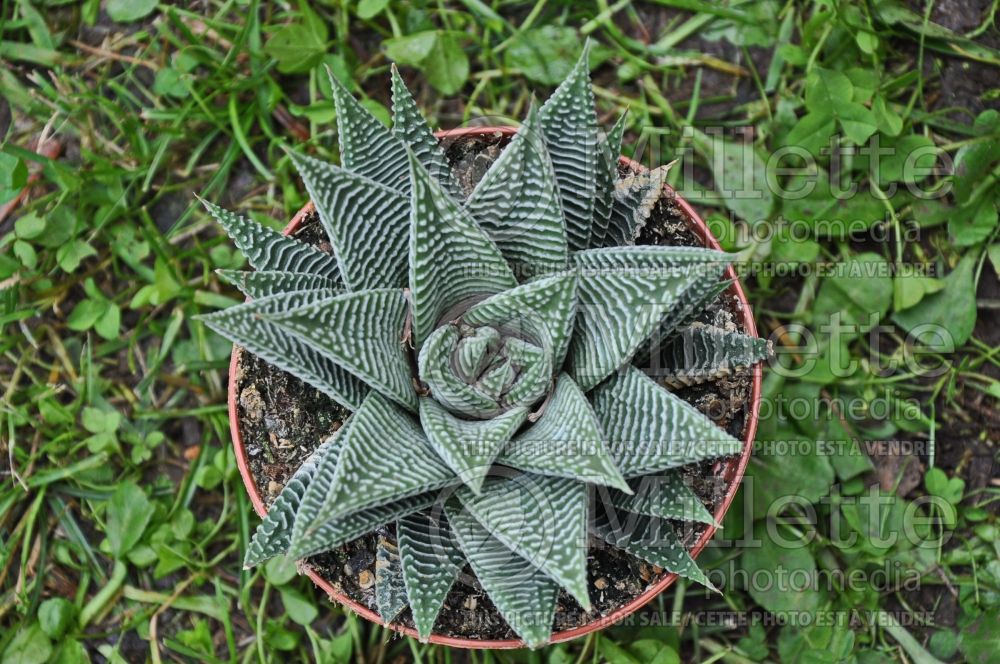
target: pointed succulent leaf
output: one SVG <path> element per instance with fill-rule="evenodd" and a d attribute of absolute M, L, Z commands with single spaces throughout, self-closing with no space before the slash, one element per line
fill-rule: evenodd
<path fill-rule="evenodd" d="M 494 327 L 478 327 L 473 334 L 458 341 L 453 357 L 457 365 L 457 369 L 461 378 L 466 381 L 473 381 L 485 370 L 502 343 L 502 336 Z"/>
<path fill-rule="evenodd" d="M 246 296 L 253 299 L 257 299 L 297 291 L 314 290 L 321 290 L 332 291 L 337 289 L 338 282 L 333 279 L 312 273 L 268 270 L 261 271 L 216 270 L 218 275 L 235 286 Z"/>
<path fill-rule="evenodd" d="M 575 335 L 572 340 L 568 364 L 570 374 L 585 391 L 590 389 L 620 367 L 630 361 L 635 352 L 657 327 L 661 319 L 671 308 L 676 300 L 700 278 L 698 271 L 684 268 L 652 269 L 635 268 L 581 274 Z"/>
<path fill-rule="evenodd" d="M 423 429 L 438 456 L 445 461 L 457 477 L 477 494 L 480 490 L 484 479 L 498 452 L 510 439 L 527 417 L 527 409 L 520 407 L 508 411 L 488 420 L 465 420 L 455 417 L 431 398 L 421 398 L 420 403 L 420 418 Z"/>
<path fill-rule="evenodd" d="M 497 361 L 486 371 L 481 376 L 477 382 L 477 386 L 486 394 L 495 400 L 499 398 L 502 392 L 512 384 L 515 373 L 510 358 L 497 358 Z"/>
<path fill-rule="evenodd" d="M 709 273 L 705 281 L 694 286 L 687 292 L 675 308 L 664 317 L 659 328 L 641 345 L 634 358 L 634 365 L 646 367 L 651 366 L 651 358 L 658 357 L 662 351 L 680 330 L 698 323 L 699 315 L 729 288 L 734 280 L 718 279 Z M 720 267 L 720 273 L 725 271 Z"/>
<path fill-rule="evenodd" d="M 480 228 L 464 208 L 447 194 L 411 154 L 410 158 L 412 186 L 409 256 L 409 275 L 415 344 L 418 350 L 444 316 L 460 304 L 474 297 L 502 292 L 518 285 L 511 269 L 494 243 Z"/>
<path fill-rule="evenodd" d="M 323 521 L 306 537 L 302 537 L 307 525 L 314 522 L 333 484 L 336 469 L 339 463 L 343 439 L 351 427 L 354 420 L 352 415 L 328 441 L 330 443 L 325 449 L 321 446 L 311 458 L 314 469 L 307 469 L 311 476 L 300 496 L 291 529 L 288 555 L 295 559 L 301 559 L 342 545 L 393 521 L 429 507 L 438 499 L 435 491 L 408 497 L 398 501 L 362 510 L 334 520 Z M 283 539 L 280 546 L 285 546 Z"/>
<path fill-rule="evenodd" d="M 540 112 L 542 130 L 550 155 L 559 189 L 561 204 L 565 218 L 567 242 L 570 252 L 586 248 L 590 240 L 599 165 L 598 133 L 596 113 L 588 66 L 589 46 L 585 46 L 582 55 L 566 79 L 543 105 Z"/>
<path fill-rule="evenodd" d="M 265 319 L 265 316 L 310 304 L 332 296 L 336 291 L 300 291 L 271 296 L 202 316 L 198 318 L 218 333 L 278 368 L 291 373 L 330 397 L 339 404 L 352 410 L 359 407 L 369 389 L 359 378 L 303 341 L 287 333 L 279 326 Z"/>
<path fill-rule="evenodd" d="M 320 507 L 310 523 L 303 524 L 305 535 L 325 521 L 345 516 L 353 512 L 391 503 L 406 497 L 433 491 L 459 482 L 452 471 L 436 455 L 414 417 L 373 391 L 349 420 L 350 426 L 343 435 L 341 451 L 335 469 L 324 465 L 317 472 L 326 476 L 333 472 L 332 483 L 326 491 Z M 307 492 L 307 497 L 317 495 L 322 486 L 315 482 Z"/>
<path fill-rule="evenodd" d="M 544 338 L 541 346 L 513 337 L 508 337 L 504 347 L 504 352 L 509 361 L 518 369 L 505 387 L 507 400 L 512 404 L 528 406 L 534 404 L 544 396 L 550 388 L 554 369 L 550 347 Z"/>
<path fill-rule="evenodd" d="M 438 499 L 438 492 L 434 491 L 404 498 L 394 502 L 366 509 L 335 519 L 323 522 L 310 534 L 297 540 L 293 526 L 292 543 L 289 548 L 289 555 L 296 559 L 301 559 L 337 548 L 400 518 L 431 507 Z M 306 519 L 305 515 L 300 512 L 297 518 Z"/>
<path fill-rule="evenodd" d="M 713 590 L 717 590 L 691 556 L 670 525 L 665 520 L 652 518 L 644 515 L 633 515 L 613 510 L 603 513 L 599 510 L 591 529 L 593 533 L 612 546 L 625 551 L 650 563 L 706 586 Z"/>
<path fill-rule="evenodd" d="M 576 268 L 583 271 L 613 270 L 642 268 L 663 270 L 676 267 L 690 267 L 702 264 L 711 264 L 728 266 L 734 257 L 723 252 L 697 247 L 664 246 L 645 245 L 641 246 L 597 248 L 574 253 L 573 257 Z"/>
<path fill-rule="evenodd" d="M 680 296 L 673 307 L 664 316 L 656 328 L 638 349 L 634 357 L 634 365 L 653 368 L 657 372 L 664 366 L 659 359 L 652 365 L 651 358 L 657 358 L 676 335 L 679 329 L 685 322 L 691 325 L 692 318 L 698 316 L 709 302 L 713 301 L 729 282 L 720 278 L 725 270 L 725 264 L 707 264 L 696 268 L 703 276 Z"/>
<path fill-rule="evenodd" d="M 703 293 L 700 289 L 697 293 L 697 298 L 693 298 L 691 309 L 687 316 L 679 320 L 678 328 L 686 327 L 695 323 L 697 316 L 718 298 L 724 296 L 724 294 L 734 282 L 734 280 L 728 279 L 720 279 L 712 283 L 710 288 L 706 288 Z"/>
<path fill-rule="evenodd" d="M 574 262 L 580 274 L 579 304 L 569 366 L 571 374 L 586 392 L 613 371 L 629 361 L 652 334 L 674 324 L 676 310 L 690 299 L 688 293 L 704 288 L 704 284 L 713 282 L 731 258 L 722 252 L 682 247 L 628 247 L 582 251 L 574 254 Z"/>
<path fill-rule="evenodd" d="M 460 198 L 460 190 L 453 177 L 446 158 L 428 123 L 420 112 L 415 101 L 398 71 L 394 63 L 391 68 L 392 118 L 392 133 L 413 151 L 414 155 L 453 197 Z"/>
<path fill-rule="evenodd" d="M 344 438 L 353 425 L 355 420 L 353 415 L 346 419 L 332 437 L 335 442 L 324 454 L 315 458 L 315 469 L 311 471 L 311 478 L 300 498 L 292 529 L 288 554 L 296 559 L 301 559 L 319 550 L 319 546 L 326 543 L 316 539 L 315 532 L 303 542 L 307 527 L 314 531 L 319 512 L 324 507 L 326 496 L 330 493 L 339 463 Z M 337 535 L 342 535 L 341 529 L 335 528 Z"/>
<path fill-rule="evenodd" d="M 409 192 L 408 163 L 405 144 L 357 101 L 331 72 L 329 77 L 335 106 L 341 165 L 347 169 L 405 194 Z"/>
<path fill-rule="evenodd" d="M 337 295 L 293 309 L 275 313 L 265 312 L 261 314 L 263 318 L 290 332 L 323 355 L 354 374 L 368 385 L 413 411 L 417 410 L 417 397 L 412 383 L 410 366 L 403 347 L 403 339 L 406 316 L 406 301 L 402 291 L 393 289 L 377 289 Z"/>
<path fill-rule="evenodd" d="M 477 578 L 500 614 L 530 648 L 537 648 L 548 642 L 552 630 L 559 585 L 536 567 L 496 539 L 471 515 L 460 507 L 447 502 L 445 507 L 448 518 L 457 539 Z"/>
<path fill-rule="evenodd" d="M 581 390 L 567 374 L 561 374 L 539 420 L 511 441 L 496 460 L 505 465 L 539 474 L 616 487 L 624 491 L 630 491 L 605 446 L 603 432 L 592 408 Z"/>
<path fill-rule="evenodd" d="M 559 583 L 587 610 L 590 606 L 587 577 L 587 539 L 588 493 L 584 483 L 570 479 L 543 476 L 525 473 L 512 478 L 488 481 L 478 497 L 463 486 L 456 494 L 468 512 L 496 539 Z"/>
<path fill-rule="evenodd" d="M 608 438 L 610 451 L 624 477 L 628 478 L 662 471 L 704 459 L 737 454 L 742 451 L 743 444 L 725 432 L 695 408 L 656 383 L 637 368 L 629 366 L 612 376 L 593 391 L 591 398 L 594 409 Z"/>
<path fill-rule="evenodd" d="M 335 434 L 318 447 L 300 466 L 271 505 L 248 545 L 244 560 L 244 566 L 248 568 L 259 564 L 273 557 L 286 552 L 290 546 L 292 529 L 301 500 L 317 469 L 329 453 L 335 457 L 339 454 L 339 437 Z"/>
<path fill-rule="evenodd" d="M 396 501 L 365 508 L 335 519 L 325 519 L 321 513 L 328 508 L 328 500 L 334 490 L 343 447 L 349 433 L 358 419 L 356 413 L 347 419 L 335 435 L 338 443 L 329 449 L 324 456 L 316 461 L 316 469 L 300 500 L 292 530 L 288 554 L 298 560 L 340 546 L 381 526 L 431 506 L 438 498 L 436 491 L 408 496 Z M 368 423 L 362 421 L 362 429 L 370 429 Z M 383 404 L 389 403 L 374 395 Z"/>
<path fill-rule="evenodd" d="M 718 327 L 706 325 L 696 325 L 680 331 L 662 351 L 660 365 L 665 375 L 658 376 L 667 386 L 676 387 L 691 386 L 715 379 L 749 367 L 769 357 L 770 349 L 768 340 L 733 332 L 728 332 Z"/>
<path fill-rule="evenodd" d="M 597 175 L 593 222 L 589 247 L 597 247 L 604 246 L 616 188 L 619 177 L 619 161 L 621 150 L 621 146 L 627 115 L 627 110 L 619 119 L 599 144 L 599 153 L 601 158 Z"/>
<path fill-rule="evenodd" d="M 409 198 L 397 190 L 357 173 L 306 155 L 290 152 L 290 156 L 303 180 L 337 256 L 341 273 L 348 287 L 353 290 L 406 286 L 409 221 Z"/>
<path fill-rule="evenodd" d="M 649 171 L 645 170 L 633 173 L 618 181 L 616 185 L 604 241 L 604 246 L 623 246 L 634 245 L 635 241 L 650 215 L 654 207 L 661 197 L 669 165 Z"/>
<path fill-rule="evenodd" d="M 231 212 L 206 201 L 202 201 L 208 211 L 223 227 L 226 232 L 246 257 L 250 265 L 257 270 L 306 272 L 339 281 L 339 270 L 335 257 L 307 244 Z"/>
<path fill-rule="evenodd" d="M 634 493 L 630 495 L 620 491 L 612 490 L 609 495 L 613 506 L 621 510 L 655 517 L 719 525 L 697 495 L 684 481 L 679 471 L 671 471 L 660 474 L 643 476 L 633 481 Z"/>
<path fill-rule="evenodd" d="M 408 604 L 399 551 L 396 545 L 384 537 L 380 536 L 376 545 L 375 580 L 375 593 L 377 610 L 384 623 L 388 624 L 395 620 Z"/>
<path fill-rule="evenodd" d="M 560 367 L 569 346 L 576 309 L 577 278 L 575 274 L 560 274 L 535 280 L 489 298 L 472 306 L 462 317 L 463 322 L 475 326 L 489 325 L 505 327 L 516 326 L 536 338 L 547 335 L 550 341 L 553 367 Z"/>
<path fill-rule="evenodd" d="M 413 618 L 420 640 L 425 641 L 430 637 L 435 622 L 445 599 L 465 561 L 442 511 L 423 511 L 397 520 L 397 532 L 399 552 L 406 589 Z"/>
<path fill-rule="evenodd" d="M 479 182 L 466 202 L 466 207 L 482 228 L 494 240 L 521 281 L 536 275 L 564 269 L 567 261 L 567 245 L 565 223 L 553 166 L 540 129 L 537 110 L 532 104 L 527 118 L 508 145 Z"/>

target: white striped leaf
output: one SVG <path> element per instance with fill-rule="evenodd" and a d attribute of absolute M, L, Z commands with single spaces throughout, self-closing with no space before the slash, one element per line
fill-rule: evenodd
<path fill-rule="evenodd" d="M 571 344 L 567 367 L 570 374 L 586 392 L 631 359 L 639 347 L 657 327 L 660 321 L 676 302 L 700 277 L 697 271 L 683 268 L 654 269 L 630 268 L 613 271 L 581 272 L 579 291 L 579 307 L 575 321 L 576 328 Z"/>
<path fill-rule="evenodd" d="M 461 195 L 460 188 L 454 179 L 446 158 L 430 127 L 421 113 L 398 71 L 396 64 L 391 64 L 392 133 L 413 152 L 416 157 L 450 194 L 460 200 Z"/>
<path fill-rule="evenodd" d="M 415 346 L 419 349 L 444 316 L 458 305 L 474 297 L 495 294 L 515 287 L 518 283 L 498 248 L 476 223 L 464 208 L 447 194 L 411 154 L 410 158 L 412 186 L 409 257 L 409 276 Z"/>
<path fill-rule="evenodd" d="M 315 273 L 271 270 L 259 271 L 249 271 L 227 270 L 220 269 L 216 271 L 219 276 L 235 286 L 246 296 L 253 299 L 258 299 L 295 291 L 313 290 L 325 290 L 329 291 L 338 289 L 338 282 L 332 279 Z"/>
<path fill-rule="evenodd" d="M 504 396 L 506 402 L 514 406 L 531 406 L 539 401 L 550 389 L 554 371 L 551 347 L 546 338 L 540 339 L 541 345 L 531 343 L 513 336 L 508 336 L 502 352 L 516 371 Z"/>
<path fill-rule="evenodd" d="M 396 521 L 399 552 L 406 589 L 413 618 L 420 640 L 427 641 L 445 599 L 466 559 L 458 546 L 443 513 L 425 511 L 412 514 Z"/>
<path fill-rule="evenodd" d="M 472 306 L 462 317 L 463 322 L 475 326 L 489 325 L 503 327 L 517 326 L 537 338 L 543 335 L 548 335 L 553 367 L 559 367 L 563 363 L 570 341 L 576 309 L 577 278 L 575 274 L 562 274 L 540 278 L 489 298 Z"/>
<path fill-rule="evenodd" d="M 704 264 L 714 264 L 726 266 L 733 260 L 734 256 L 715 250 L 697 247 L 663 246 L 644 245 L 640 246 L 597 248 L 573 253 L 574 265 L 579 269 L 593 271 L 605 269 L 614 270 L 625 268 L 640 268 L 663 269 Z"/>
<path fill-rule="evenodd" d="M 678 327 L 685 327 L 695 323 L 698 316 L 713 302 L 719 297 L 723 295 L 728 288 L 732 285 L 735 280 L 729 279 L 722 279 L 712 283 L 711 288 L 707 288 L 704 292 L 698 292 L 698 297 L 693 299 L 691 311 L 679 322 Z"/>
<path fill-rule="evenodd" d="M 409 198 L 398 191 L 369 178 L 341 167 L 308 156 L 290 152 L 290 156 L 305 184 L 335 251 L 345 283 L 351 290 L 406 286 L 409 221 Z"/>
<path fill-rule="evenodd" d="M 658 371 L 663 365 L 652 366 L 649 359 L 658 356 L 679 330 L 695 324 L 703 311 L 729 288 L 734 280 L 717 279 L 709 273 L 704 283 L 700 283 L 690 289 L 674 309 L 662 320 L 659 328 L 647 339 L 636 353 L 633 363 L 638 366 L 650 367 Z M 724 272 L 724 266 L 719 273 Z"/>
<path fill-rule="evenodd" d="M 634 245 L 636 240 L 649 217 L 654 207 L 661 197 L 670 164 L 650 171 L 645 170 L 633 173 L 617 181 L 605 236 L 604 246 L 627 246 Z"/>
<path fill-rule="evenodd" d="M 379 615 L 387 625 L 398 617 L 408 603 L 398 547 L 381 535 L 377 541 L 375 569 L 375 589 L 376 605 Z"/>
<path fill-rule="evenodd" d="M 588 250 L 574 253 L 573 260 L 580 273 L 579 302 L 569 364 L 570 373 L 586 392 L 616 369 L 629 362 L 648 338 L 657 330 L 672 329 L 678 311 L 697 298 L 688 294 L 712 285 L 731 257 L 724 253 L 697 248 L 645 246 Z"/>
<path fill-rule="evenodd" d="M 288 331 L 307 343 L 315 350 L 354 374 L 368 385 L 413 411 L 417 410 L 417 397 L 412 383 L 410 366 L 403 347 L 403 339 L 406 316 L 406 300 L 402 291 L 393 289 L 377 289 L 337 295 L 293 309 L 275 313 L 263 312 L 262 317 Z"/>
<path fill-rule="evenodd" d="M 478 376 L 486 369 L 492 357 L 499 349 L 502 343 L 503 339 L 498 330 L 492 327 L 480 327 L 475 329 L 472 335 L 464 337 L 458 341 L 453 352 L 452 359 L 456 364 L 456 370 L 460 378 L 467 382 L 475 381 Z"/>
<path fill-rule="evenodd" d="M 213 330 L 283 371 L 287 371 L 330 397 L 339 404 L 351 410 L 358 408 L 369 391 L 368 386 L 353 374 L 305 342 L 268 320 L 264 316 L 311 304 L 334 295 L 335 291 L 301 291 L 271 296 L 198 317 Z"/>
<path fill-rule="evenodd" d="M 428 508 L 439 499 L 436 491 L 404 498 L 394 502 L 366 509 L 335 519 L 323 522 L 305 539 L 296 540 L 295 528 L 293 526 L 292 543 L 289 548 L 289 555 L 298 560 L 337 548 L 400 518 Z M 310 509 L 300 510 L 297 519 L 307 519 Z"/>
<path fill-rule="evenodd" d="M 718 526 L 719 525 L 697 495 L 684 481 L 679 471 L 672 471 L 661 474 L 642 476 L 631 483 L 635 492 L 631 495 L 613 489 L 609 495 L 612 505 L 616 508 L 638 514 L 643 514 L 654 517 L 696 522 Z"/>
<path fill-rule="evenodd" d="M 570 251 L 580 250 L 589 246 L 595 204 L 596 184 L 600 166 L 597 119 L 588 66 L 589 41 L 575 66 L 566 79 L 540 109 L 541 126 L 559 188 L 561 205 L 565 219 L 567 243 Z"/>
<path fill-rule="evenodd" d="M 341 164 L 344 168 L 371 179 L 404 194 L 408 194 L 410 186 L 406 150 L 404 143 L 357 101 L 331 72 L 329 76 L 335 106 Z"/>
<path fill-rule="evenodd" d="M 626 110 L 600 143 L 599 152 L 601 159 L 597 174 L 593 222 L 589 247 L 595 247 L 604 246 L 617 183 L 619 179 L 619 161 L 623 136 L 627 115 Z"/>
<path fill-rule="evenodd" d="M 662 363 L 652 366 L 648 360 L 662 351 L 684 323 L 689 323 L 704 310 L 708 303 L 714 300 L 729 282 L 720 278 L 726 269 L 726 265 L 713 263 L 694 267 L 702 276 L 678 300 L 661 320 L 658 326 L 643 343 L 635 354 L 634 363 L 638 366 L 656 368 L 662 367 Z"/>
<path fill-rule="evenodd" d="M 495 400 L 499 400 L 501 395 L 513 382 L 515 375 L 515 370 L 509 358 L 497 358 L 497 360 L 490 368 L 485 371 L 477 382 L 477 386 L 485 393 Z"/>
<path fill-rule="evenodd" d="M 467 511 L 495 538 L 562 586 L 588 611 L 590 606 L 587 576 L 587 541 L 588 493 L 585 483 L 568 479 L 524 473 L 514 477 L 486 481 L 479 496 L 463 486 L 455 492 Z"/>
<path fill-rule="evenodd" d="M 330 479 L 327 486 L 314 480 L 302 502 L 315 497 L 318 507 L 308 522 L 296 522 L 293 548 L 305 548 L 299 542 L 304 540 L 324 522 L 343 517 L 358 511 L 389 504 L 408 497 L 440 489 L 459 482 L 449 467 L 437 457 L 415 418 L 394 404 L 373 391 L 348 421 L 350 426 L 341 437 L 341 449 L 336 466 L 322 465 L 317 472 L 317 478 Z"/>
<path fill-rule="evenodd" d="M 244 567 L 249 568 L 287 551 L 290 545 L 293 526 L 302 497 L 321 463 L 329 454 L 335 458 L 339 453 L 339 437 L 335 433 L 316 449 L 300 466 L 271 505 L 248 545 L 244 560 Z"/>
<path fill-rule="evenodd" d="M 713 590 L 717 590 L 691 556 L 670 525 L 665 520 L 611 510 L 603 513 L 599 510 L 591 528 L 592 532 L 612 546 L 625 551 L 650 563 L 686 578 L 697 582 Z"/>
<path fill-rule="evenodd" d="M 413 496 L 391 503 L 355 512 L 341 518 L 323 522 L 306 541 L 302 541 L 303 524 L 313 521 L 323 504 L 325 496 L 330 490 L 339 461 L 343 438 L 349 430 L 354 419 L 352 415 L 341 428 L 313 453 L 294 476 L 301 481 L 293 485 L 291 481 L 279 498 L 290 492 L 288 501 L 294 500 L 294 519 L 288 519 L 288 531 L 267 536 L 276 540 L 261 550 L 275 549 L 288 550 L 288 554 L 297 560 L 338 547 L 397 519 L 427 508 L 437 500 L 437 495 L 433 492 Z M 258 530 L 258 536 L 263 531 L 268 518 Z M 288 512 L 282 510 L 275 515 L 275 519 Z M 263 560 L 258 553 L 253 553 L 259 563 Z M 279 506 L 277 500 L 268 515 Z M 253 550 L 247 553 L 249 559 Z"/>
<path fill-rule="evenodd" d="M 564 269 L 567 261 L 567 245 L 565 223 L 553 166 L 541 132 L 537 109 L 532 103 L 527 118 L 505 149 L 478 183 L 466 202 L 466 207 L 482 228 L 496 243 L 520 280 L 524 281 L 532 276 Z"/>
<path fill-rule="evenodd" d="M 326 550 L 319 547 L 326 545 L 328 538 L 319 537 L 316 526 L 321 522 L 317 516 L 325 504 L 326 496 L 330 493 L 339 463 L 344 438 L 353 425 L 356 417 L 352 414 L 335 433 L 337 444 L 316 461 L 316 468 L 312 472 L 311 479 L 300 499 L 292 529 L 288 554 L 298 560 L 319 551 Z M 336 536 L 331 539 L 336 542 L 343 533 L 343 529 L 333 525 Z M 307 526 L 310 531 L 308 541 L 306 536 Z"/>
<path fill-rule="evenodd" d="M 621 473 L 627 478 L 659 472 L 709 458 L 738 454 L 744 445 L 717 426 L 697 409 L 657 384 L 637 368 L 630 366 L 610 377 L 592 392 L 591 401 L 598 418 L 606 434 L 610 450 Z"/>
<path fill-rule="evenodd" d="M 590 404 L 580 389 L 568 375 L 562 374 L 558 379 L 555 389 L 538 421 L 512 440 L 497 459 L 499 463 L 540 474 L 561 477 L 619 488 L 625 491 L 631 491 L 619 472 L 604 443 L 604 434 Z"/>
<path fill-rule="evenodd" d="M 522 407 L 515 408 L 488 420 L 467 420 L 457 418 L 431 398 L 421 398 L 420 403 L 420 417 L 423 430 L 438 456 L 445 461 L 459 479 L 475 492 L 479 493 L 484 479 L 499 451 L 510 439 L 527 417 L 527 409 Z"/>
<path fill-rule="evenodd" d="M 461 548 L 477 578 L 502 617 L 531 649 L 547 644 L 551 634 L 559 585 L 536 567 L 494 538 L 471 514 L 450 502 L 445 505 L 447 516 Z"/>
<path fill-rule="evenodd" d="M 663 350 L 658 366 L 663 367 L 663 373 L 656 376 L 670 387 L 681 387 L 699 384 L 722 377 L 747 368 L 768 358 L 770 354 L 770 346 L 768 340 L 733 332 L 728 332 L 718 327 L 706 325 L 696 325 L 680 331 Z"/>
<path fill-rule="evenodd" d="M 291 271 L 310 273 L 329 278 L 339 282 L 339 271 L 336 258 L 312 246 L 299 241 L 203 200 L 203 204 L 212 216 L 217 220 L 244 255 L 251 266 L 257 270 Z"/>

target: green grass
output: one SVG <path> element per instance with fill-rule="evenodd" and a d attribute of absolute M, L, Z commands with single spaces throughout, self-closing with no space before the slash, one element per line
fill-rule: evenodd
<path fill-rule="evenodd" d="M 1000 127 L 996 73 L 1000 58 L 995 2 L 962 18 L 927 6 L 914 14 L 891 3 L 710 3 L 691 0 L 582 4 L 559 0 L 400 4 L 209 2 L 201 13 L 144 0 L 97 2 L 4 0 L 0 25 L 0 203 L 21 197 L 0 222 L 0 639 L 0 661 L 398 661 L 694 661 L 877 662 L 990 661 L 1000 645 L 1000 564 L 998 458 L 1000 376 L 997 213 Z M 443 128 L 481 117 L 521 117 L 534 92 L 543 98 L 573 62 L 584 34 L 595 40 L 595 85 L 603 122 L 629 109 L 628 153 L 656 165 L 680 157 L 672 181 L 703 212 L 728 249 L 742 252 L 750 268 L 745 278 L 762 333 L 773 334 L 784 370 L 768 371 L 759 449 L 717 544 L 700 558 L 726 586 L 721 597 L 678 583 L 635 623 L 535 653 L 462 653 L 398 638 L 333 606 L 287 565 L 242 570 L 242 551 L 256 523 L 230 451 L 224 389 L 230 346 L 191 318 L 227 305 L 237 296 L 212 273 L 243 262 L 194 200 L 197 193 L 279 228 L 306 200 L 282 147 L 297 144 L 330 157 L 335 136 L 325 66 L 385 116 L 389 57 L 400 62 L 429 118 Z M 820 149 L 834 132 L 850 146 L 871 140 L 946 168 L 923 176 L 896 155 L 870 170 L 867 156 L 855 154 L 840 164 L 846 181 L 862 184 L 861 193 L 835 205 L 823 187 L 802 199 L 768 193 L 767 177 L 796 185 L 797 175 L 776 173 L 767 156 L 792 143 L 834 168 Z M 751 580 L 779 568 L 827 578 L 860 575 L 860 585 L 778 592 Z M 912 441 L 919 453 L 891 458 L 869 444 L 882 440 Z M 923 323 L 937 324 L 955 343 L 912 334 Z M 854 240 L 829 231 L 837 219 L 860 222 Z M 881 568 L 907 574 L 880 588 L 871 583 Z M 762 191 L 761 197 L 714 195 L 720 189 Z M 907 184 L 945 195 L 918 199 Z M 837 317 L 864 327 L 836 331 Z M 884 326 L 869 333 L 870 313 Z M 700 184 L 684 181 L 687 164 Z M 955 33 L 934 22 L 957 21 Z"/>

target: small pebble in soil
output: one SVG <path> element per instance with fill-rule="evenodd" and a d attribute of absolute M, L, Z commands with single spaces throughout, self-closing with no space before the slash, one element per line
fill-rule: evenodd
<path fill-rule="evenodd" d="M 244 410 L 244 415 L 253 420 L 260 420 L 263 415 L 265 406 L 263 401 L 255 385 L 250 385 L 240 392 L 240 404 Z"/>
<path fill-rule="evenodd" d="M 268 415 L 264 415 L 264 419 L 265 425 L 274 437 L 286 437 L 288 432 L 285 418 Z"/>

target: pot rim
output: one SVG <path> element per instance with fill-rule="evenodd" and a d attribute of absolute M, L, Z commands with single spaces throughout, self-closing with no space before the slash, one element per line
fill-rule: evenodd
<path fill-rule="evenodd" d="M 721 523 L 738 491 L 750 457 L 758 424 L 762 384 L 762 363 L 757 363 L 752 369 L 752 385 L 747 419 L 744 429 L 744 446 L 739 458 L 717 462 L 713 468 L 727 483 L 726 492 L 713 516 L 717 523 Z M 228 382 L 228 410 L 231 434 L 237 465 L 254 508 L 261 519 L 266 515 L 267 509 L 251 472 L 240 429 L 236 378 L 241 348 L 234 345 L 231 358 Z M 679 577 L 672 572 L 650 586 L 635 598 L 609 615 L 600 617 L 574 628 L 552 633 L 549 644 L 568 641 L 613 625 L 644 606 L 672 584 Z M 300 568 L 329 598 L 352 610 L 367 620 L 414 638 L 419 638 L 414 629 L 394 623 L 387 624 L 373 611 L 339 592 L 314 569 L 302 563 Z M 509 649 L 526 647 L 520 639 L 480 640 L 447 636 L 431 632 L 429 643 L 453 647 L 475 649 Z M 691 205 L 664 183 L 685 217 L 689 227 L 708 249 L 722 250 L 720 245 L 705 223 Z M 730 264 L 723 275 L 732 282 L 726 292 L 736 297 L 741 306 L 745 333 L 758 337 L 751 309 L 734 267 Z M 514 135 L 516 127 L 500 126 L 496 127 L 465 127 L 434 132 L 437 139 L 450 139 L 499 133 L 503 136 Z M 292 234 L 316 208 L 311 201 L 298 211 L 282 232 L 286 235 Z M 709 523 L 688 553 L 696 559 L 718 529 Z M 635 170 L 647 170 L 644 166 L 622 155 L 619 163 Z"/>

